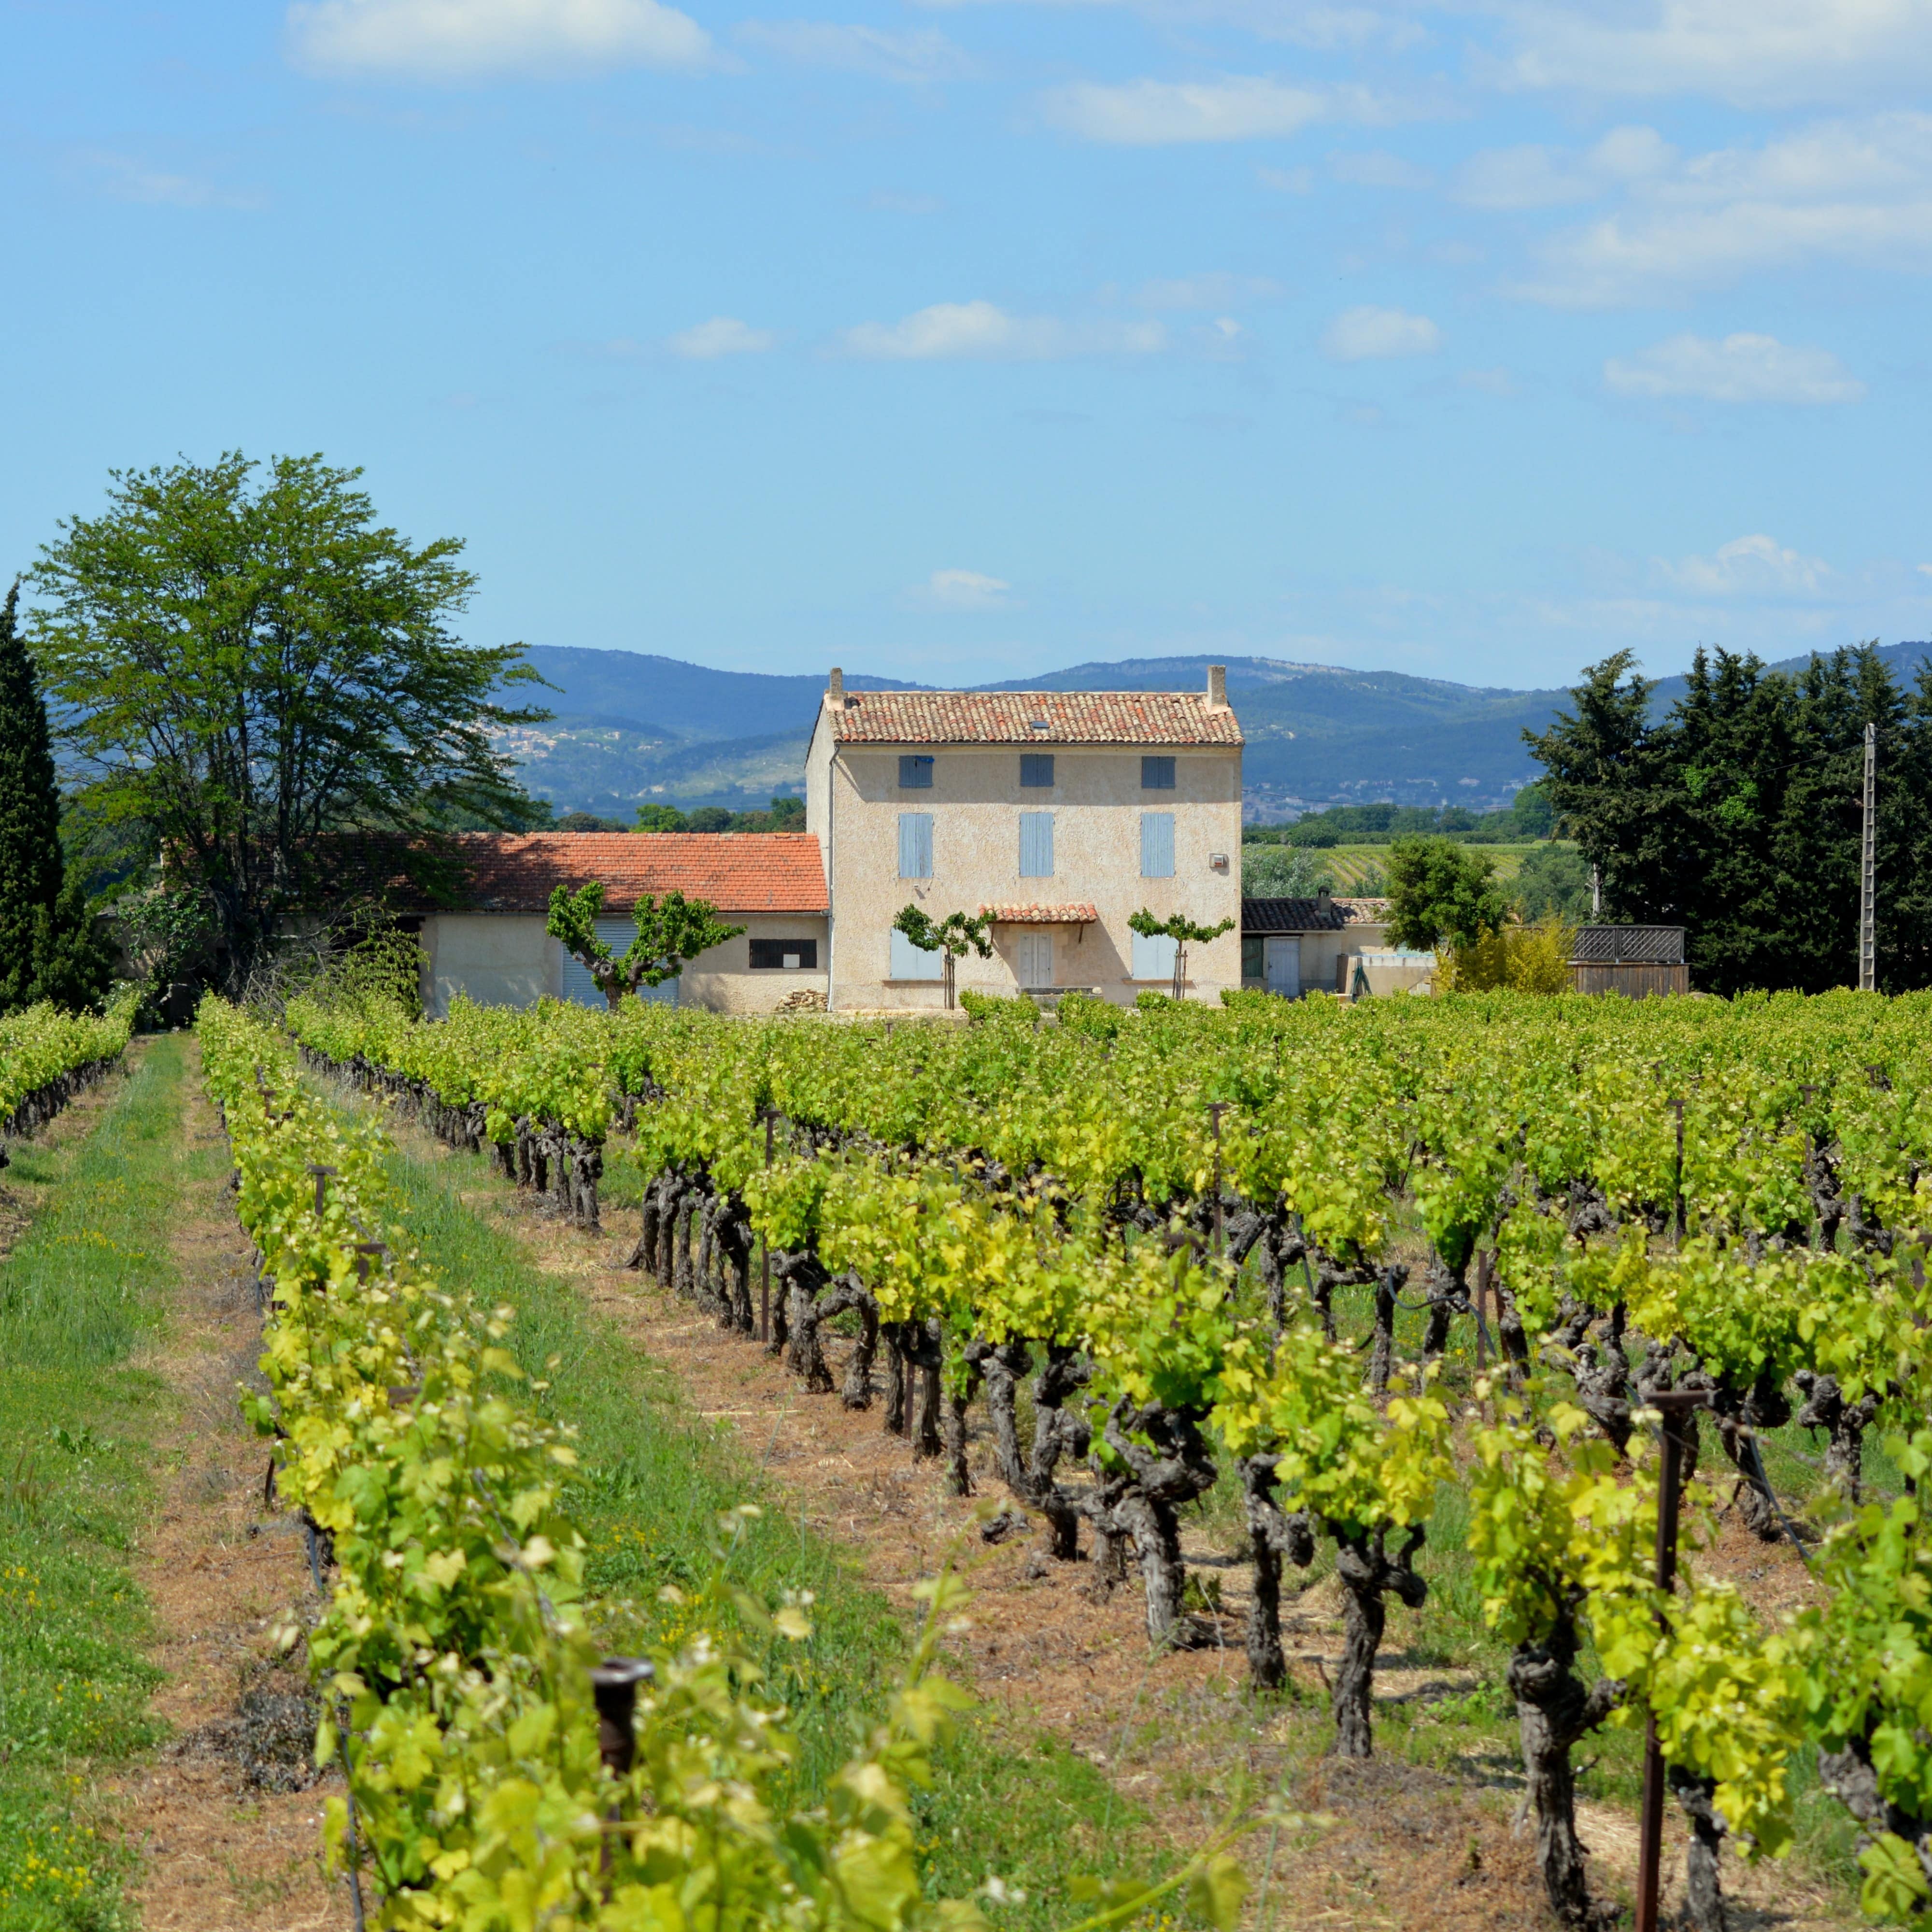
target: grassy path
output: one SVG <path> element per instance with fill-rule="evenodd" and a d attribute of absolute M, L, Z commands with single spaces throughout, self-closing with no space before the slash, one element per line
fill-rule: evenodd
<path fill-rule="evenodd" d="M 80 1100 L 34 1144 L 14 1144 L 7 1191 L 27 1220 L 0 1274 L 0 1932 L 111 1927 L 122 1922 L 122 1888 L 132 1868 L 92 1783 L 94 1770 L 146 1750 L 156 1736 L 146 1706 L 156 1675 L 145 1654 L 148 1608 L 128 1568 L 135 1532 L 153 1494 L 150 1472 L 164 1407 L 164 1386 L 135 1352 L 154 1333 L 176 1277 L 166 1239 L 178 1115 L 181 1043 L 170 1039 L 135 1053 L 134 1070 Z"/>
<path fill-rule="evenodd" d="M 307 1790 L 313 1715 L 266 1664 L 267 1629 L 307 1588 L 299 1540 L 260 1508 L 262 1452 L 237 1415 L 234 1388 L 259 1353 L 259 1331 L 218 1123 L 199 1090 L 194 1042 L 176 1035 L 136 1043 L 127 1070 L 77 1102 L 33 1144 L 15 1144 L 0 1192 L 0 1222 L 16 1234 L 0 1267 L 0 1932 L 266 1932 L 332 1931 L 346 1921 L 341 1888 L 320 1878 L 317 1795 Z"/>
<path fill-rule="evenodd" d="M 447 1155 L 405 1131 L 392 1168 L 408 1201 L 404 1218 L 436 1272 L 482 1299 L 515 1306 L 511 1345 L 528 1372 L 550 1379 L 552 1412 L 578 1428 L 584 1467 L 570 1506 L 593 1546 L 592 1582 L 600 1594 L 638 1604 L 638 1614 L 613 1627 L 613 1641 L 675 1639 L 688 1612 L 658 1601 L 665 1586 L 685 1589 L 709 1574 L 718 1518 L 742 1502 L 757 1503 L 763 1513 L 744 1525 L 730 1558 L 733 1581 L 767 1601 L 809 1592 L 815 1632 L 809 1645 L 764 1654 L 772 1682 L 791 1706 L 803 1749 L 798 1776 L 812 1790 L 848 1754 L 854 1726 L 877 1710 L 905 1654 L 905 1633 L 890 1604 L 861 1580 L 850 1555 L 797 1520 L 753 1458 L 696 1414 L 669 1372 L 587 1301 L 573 1281 L 533 1266 L 514 1233 L 465 1201 L 466 1188 L 490 1186 L 481 1161 Z M 1158 1856 L 1138 1817 L 1095 1767 L 1048 1734 L 1025 1740 L 970 1720 L 941 1758 L 935 1786 L 919 1798 L 931 1886 L 941 1894 L 963 1895 L 994 1873 L 1028 1900 L 1001 1909 L 1003 1926 L 1060 1925 L 1082 1914 L 1068 1902 L 1069 1881 L 1081 1872 L 1150 1868 Z"/>

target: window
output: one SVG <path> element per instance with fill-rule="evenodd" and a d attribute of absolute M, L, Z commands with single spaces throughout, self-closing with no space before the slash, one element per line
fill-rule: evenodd
<path fill-rule="evenodd" d="M 1175 788 L 1175 760 L 1172 755 L 1144 755 L 1142 759 L 1142 788 L 1144 790 L 1172 790 Z"/>
<path fill-rule="evenodd" d="M 1022 754 L 1021 758 L 1021 784 L 1023 788 L 1051 788 L 1054 785 L 1054 757 L 1050 754 Z"/>
<path fill-rule="evenodd" d="M 1018 872 L 1019 877 L 1044 878 L 1053 877 L 1053 814 L 1049 812 L 1022 812 L 1019 820 L 1019 856 Z"/>
<path fill-rule="evenodd" d="M 816 939 L 754 939 L 749 941 L 749 965 L 752 970 L 816 970 Z"/>
<path fill-rule="evenodd" d="M 914 946 L 906 935 L 895 928 L 890 932 L 890 951 L 889 976 L 893 981 L 940 980 L 943 976 L 944 952 L 939 949 L 928 952 Z"/>
<path fill-rule="evenodd" d="M 1174 972 L 1177 941 L 1164 934 L 1148 937 L 1136 933 L 1132 935 L 1131 973 L 1134 980 L 1171 980 Z"/>
<path fill-rule="evenodd" d="M 898 814 L 898 876 L 903 879 L 926 879 L 933 876 L 932 814 L 908 812 Z"/>
<path fill-rule="evenodd" d="M 1141 873 L 1144 878 L 1164 878 L 1174 876 L 1174 815 L 1170 812 L 1144 812 L 1141 814 Z"/>
<path fill-rule="evenodd" d="M 931 755 L 902 754 L 898 760 L 898 784 L 901 789 L 932 788 L 934 759 Z"/>

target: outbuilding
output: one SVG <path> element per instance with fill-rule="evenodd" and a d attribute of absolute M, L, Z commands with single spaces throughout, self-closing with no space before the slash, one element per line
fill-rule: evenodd
<path fill-rule="evenodd" d="M 1336 897 L 1325 889 L 1310 897 L 1245 898 L 1241 902 L 1242 986 L 1294 999 L 1312 990 L 1327 990 L 1345 995 L 1352 994 L 1357 958 L 1386 953 L 1388 905 L 1385 898 Z"/>
<path fill-rule="evenodd" d="M 795 833 L 543 833 L 461 835 L 456 842 L 463 880 L 454 907 L 439 907 L 422 896 L 400 895 L 397 909 L 420 920 L 424 1010 L 441 1018 L 458 992 L 479 1002 L 526 1007 L 544 995 L 601 1008 L 605 1003 L 586 969 L 545 931 L 551 892 L 602 880 L 606 891 L 598 935 L 620 955 L 636 936 L 632 912 L 640 898 L 675 891 L 711 902 L 723 921 L 746 931 L 692 962 L 679 977 L 644 996 L 720 1012 L 758 1012 L 824 1003 L 828 912 L 824 870 L 815 836 Z"/>

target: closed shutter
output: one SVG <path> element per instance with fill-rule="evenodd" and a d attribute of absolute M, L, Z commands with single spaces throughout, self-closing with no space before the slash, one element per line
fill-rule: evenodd
<path fill-rule="evenodd" d="M 565 1001 L 606 1011 L 607 1002 L 586 967 L 573 955 L 565 954 L 560 996 Z M 615 956 L 622 958 L 637 936 L 636 926 L 629 920 L 602 920 L 596 922 L 597 935 Z M 675 977 L 655 988 L 640 986 L 638 996 L 646 1001 L 676 1006 L 680 981 Z"/>
<path fill-rule="evenodd" d="M 902 813 L 898 815 L 898 876 L 904 879 L 927 879 L 933 876 L 932 814 L 928 813 Z"/>
<path fill-rule="evenodd" d="M 928 952 L 914 946 L 903 932 L 896 928 L 890 929 L 890 955 L 889 976 L 892 980 L 940 980 L 943 976 L 944 952 L 938 948 Z"/>
<path fill-rule="evenodd" d="M 1141 869 L 1143 878 L 1172 878 L 1174 874 L 1174 815 L 1169 812 L 1144 812 L 1141 814 Z"/>
<path fill-rule="evenodd" d="M 1170 935 L 1158 934 L 1150 937 L 1137 933 L 1132 934 L 1132 976 L 1137 980 L 1172 980 L 1174 970 L 1177 942 Z"/>
<path fill-rule="evenodd" d="M 1023 812 L 1020 814 L 1019 877 L 1046 878 L 1053 877 L 1053 814 L 1049 812 Z"/>

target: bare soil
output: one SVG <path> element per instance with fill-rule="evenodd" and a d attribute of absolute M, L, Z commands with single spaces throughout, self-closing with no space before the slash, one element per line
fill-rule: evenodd
<path fill-rule="evenodd" d="M 138 1900 L 145 1932 L 330 1932 L 352 1923 L 345 1882 L 325 1876 L 320 1862 L 322 1798 L 311 1761 L 315 1716 L 303 1674 L 276 1657 L 271 1630 L 288 1619 L 305 1623 L 317 1606 L 296 1521 L 264 1505 L 266 1450 L 239 1417 L 236 1386 L 259 1378 L 260 1330 L 250 1258 L 219 1162 L 202 1164 L 216 1178 L 198 1180 L 185 1171 L 170 1238 L 182 1277 L 165 1340 L 148 1362 L 174 1394 L 157 1517 L 140 1541 L 134 1572 L 153 1604 L 160 1637 L 154 1659 L 166 1676 L 152 1703 L 172 1738 L 154 1758 L 117 1781 L 123 1821 L 144 1858 Z M 184 1090 L 184 1150 L 219 1148 L 224 1140 L 191 1048 Z"/>
<path fill-rule="evenodd" d="M 1096 1592 L 1090 1564 L 1052 1562 L 1030 1528 L 989 1546 L 979 1533 L 997 1504 L 1010 1503 L 982 1432 L 972 1441 L 974 1499 L 952 1497 L 938 1462 L 914 1462 L 907 1440 L 883 1430 L 883 1406 L 848 1412 L 836 1395 L 806 1396 L 778 1360 L 623 1264 L 635 1239 L 635 1213 L 614 1210 L 602 1234 L 579 1231 L 394 1114 L 392 1127 L 418 1156 L 441 1162 L 466 1206 L 511 1230 L 532 1264 L 576 1285 L 586 1302 L 674 1373 L 695 1412 L 731 1436 L 801 1520 L 850 1551 L 866 1579 L 910 1619 L 920 1612 L 913 1587 L 950 1560 L 970 1583 L 972 1630 L 958 1641 L 957 1670 L 986 1702 L 981 1718 L 1024 1737 L 1049 1731 L 1108 1772 L 1122 1796 L 1177 1849 L 1200 1844 L 1222 1822 L 1232 1792 L 1283 1790 L 1294 1804 L 1330 1822 L 1251 1853 L 1255 1921 L 1280 1928 L 1549 1928 L 1531 1832 L 1520 1828 L 1522 1771 L 1514 1755 L 1468 1759 L 1454 1777 L 1385 1756 L 1359 1768 L 1323 1756 L 1332 1732 L 1326 1689 L 1342 1645 L 1341 1603 L 1333 1582 L 1317 1583 L 1283 1609 L 1293 1686 L 1282 1698 L 1258 1699 L 1246 1688 L 1243 1636 L 1247 1565 L 1192 1532 L 1184 1543 L 1191 1573 L 1220 1598 L 1196 1614 L 1196 1646 L 1149 1658 L 1138 1578 L 1109 1594 Z M 1727 1858 L 1724 1878 L 1735 1932 L 1838 1932 L 1859 1922 L 1781 1865 L 1751 1870 Z M 1420 1706 L 1474 1688 L 1473 1676 L 1410 1657 L 1416 1619 L 1394 1605 L 1375 1694 L 1379 1702 Z M 1635 1813 L 1586 1805 L 1580 1818 L 1599 1894 L 1630 1896 L 1637 1863 Z M 1802 1589 L 1802 1571 L 1792 1553 L 1742 1540 L 1723 1554 L 1738 1567 L 1777 1571 L 1780 1594 Z M 1681 1904 L 1684 1834 L 1674 1805 L 1666 1818 L 1666 1908 Z M 838 1380 L 848 1342 L 828 1336 L 827 1356 Z"/>

